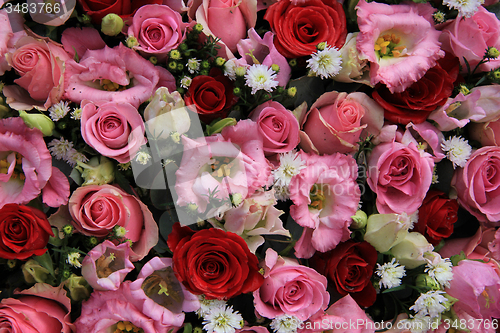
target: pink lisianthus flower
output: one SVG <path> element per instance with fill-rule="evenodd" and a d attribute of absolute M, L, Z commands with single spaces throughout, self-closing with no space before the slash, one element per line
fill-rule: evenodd
<path fill-rule="evenodd" d="M 52 159 L 50 153 L 45 144 L 41 131 L 37 129 L 29 129 L 21 118 L 17 117 L 0 120 L 0 194 L 0 208 L 9 203 L 26 204 L 42 193 L 43 202 L 52 207 L 57 207 L 67 203 L 70 192 L 68 178 L 57 168 L 52 166 Z"/>
<path fill-rule="evenodd" d="M 64 74 L 64 80 L 65 98 L 78 103 L 85 99 L 96 101 L 111 101 L 121 103 L 129 103 L 136 107 L 150 98 L 159 85 L 166 86 L 171 92 L 176 89 L 174 77 L 166 69 L 154 65 L 126 46 L 121 44 L 113 48 L 106 47 L 98 50 L 87 50 L 78 63 L 71 59 L 65 62 L 66 70 Z"/>
<path fill-rule="evenodd" d="M 117 290 L 127 274 L 135 268 L 129 258 L 130 254 L 130 246 L 128 242 L 116 245 L 106 239 L 104 242 L 99 244 L 91 250 L 83 260 L 81 269 L 82 275 L 92 288 L 96 290 Z"/>
<path fill-rule="evenodd" d="M 136 300 L 135 305 L 139 308 L 151 310 L 153 319 L 167 321 L 173 326 L 178 327 L 182 327 L 184 320 L 184 312 L 191 312 L 200 308 L 200 303 L 198 297 L 186 290 L 183 284 L 178 281 L 172 268 L 172 258 L 166 258 L 154 257 L 143 266 L 136 280 L 129 284 L 130 288 L 130 293 Z"/>
<path fill-rule="evenodd" d="M 301 160 L 306 161 L 306 168 L 302 169 L 299 174 L 292 178 L 289 186 L 290 198 L 294 203 L 290 208 L 290 214 L 295 221 L 304 228 L 303 234 L 295 246 L 296 256 L 300 258 L 310 258 L 317 251 L 324 252 L 334 249 L 341 241 L 345 241 L 349 238 L 350 232 L 348 228 L 357 209 L 361 194 L 359 187 L 356 182 L 358 169 L 356 162 L 352 157 L 341 154 L 319 156 L 315 154 L 300 153 Z"/>
<path fill-rule="evenodd" d="M 404 144 L 408 146 L 411 142 L 417 146 L 420 145 L 421 148 L 430 153 L 433 157 L 434 162 L 437 163 L 443 159 L 445 155 L 442 149 L 441 144 L 445 139 L 443 134 L 433 125 L 426 121 L 419 124 L 408 123 L 405 131 L 402 137 L 399 141 Z"/>
<path fill-rule="evenodd" d="M 261 287 L 253 292 L 255 309 L 260 315 L 271 319 L 284 314 L 296 316 L 300 320 L 304 321 L 319 312 L 326 309 L 330 300 L 330 296 L 326 289 L 327 287 L 327 278 L 311 268 L 300 265 L 296 260 L 280 257 L 273 249 L 267 249 L 265 260 L 262 264 L 264 267 L 264 281 Z"/>
<path fill-rule="evenodd" d="M 90 27 L 84 27 L 80 28 L 74 27 L 67 27 L 63 32 L 61 38 L 61 42 L 65 50 L 71 58 L 75 58 L 75 55 L 79 59 L 81 59 L 87 50 L 96 50 L 103 49 L 106 45 L 100 34 L 98 30 Z"/>
<path fill-rule="evenodd" d="M 175 185 L 175 190 L 178 196 L 177 203 L 180 207 L 190 204 L 195 204 L 200 214 L 205 212 L 211 194 L 222 201 L 228 199 L 230 194 L 244 199 L 251 195 L 259 188 L 267 184 L 270 176 L 270 167 L 264 155 L 262 138 L 258 132 L 257 124 L 250 120 L 242 120 L 236 126 L 226 127 L 221 134 L 196 139 L 182 138 L 184 151 L 180 167 L 176 172 L 177 179 Z"/>
<path fill-rule="evenodd" d="M 370 78 L 372 86 L 380 82 L 385 84 L 392 93 L 403 91 L 424 76 L 427 70 L 436 65 L 436 61 L 446 55 L 440 48 L 439 38 L 440 32 L 435 29 L 432 17 L 434 9 L 430 4 L 424 3 L 417 4 L 413 3 L 408 4 L 390 5 L 362 0 L 357 5 L 357 14 L 360 31 L 357 37 L 357 46 L 361 59 L 367 59 L 370 63 Z"/>

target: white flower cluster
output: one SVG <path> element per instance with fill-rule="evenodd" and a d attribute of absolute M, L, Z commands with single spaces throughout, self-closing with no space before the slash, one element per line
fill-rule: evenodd
<path fill-rule="evenodd" d="M 201 307 L 196 312 L 199 316 L 203 317 L 203 329 L 209 333 L 234 333 L 236 329 L 241 329 L 243 326 L 243 318 L 237 311 L 233 311 L 232 306 L 228 306 L 226 302 L 222 300 L 210 300 L 206 299 L 202 296 L 199 296 Z"/>
<path fill-rule="evenodd" d="M 253 89 L 251 92 L 253 94 L 260 90 L 264 90 L 270 92 L 278 86 L 277 76 L 276 72 L 269 67 L 265 65 L 259 64 L 254 64 L 248 68 L 246 75 L 245 73 L 246 85 Z"/>
<path fill-rule="evenodd" d="M 278 316 L 272 320 L 270 326 L 273 330 L 276 333 L 295 333 L 297 332 L 297 328 L 302 324 L 302 321 L 295 316 L 291 315 L 283 314 L 285 315 Z"/>
<path fill-rule="evenodd" d="M 274 187 L 277 199 L 283 201 L 287 200 L 289 196 L 289 192 L 288 187 L 292 179 L 295 175 L 299 174 L 302 169 L 306 168 L 305 163 L 300 157 L 298 152 L 294 151 L 279 154 L 279 159 L 280 163 L 279 167 L 273 170 L 272 173 L 274 177 Z"/>
<path fill-rule="evenodd" d="M 67 115 L 70 110 L 69 106 L 67 101 L 60 101 L 60 102 L 53 105 L 48 109 L 50 118 L 54 121 L 57 121 L 63 118 Z"/>
<path fill-rule="evenodd" d="M 441 145 L 442 148 L 446 153 L 447 158 L 453 163 L 453 167 L 459 166 L 460 167 L 464 167 L 467 161 L 470 157 L 472 152 L 472 147 L 467 143 L 469 142 L 461 137 L 452 136 L 454 137 L 444 141 Z"/>
<path fill-rule="evenodd" d="M 473 15 L 484 2 L 484 0 L 443 0 L 443 4 L 447 6 L 451 9 L 455 9 L 459 11 L 459 16 L 469 17 Z"/>
<path fill-rule="evenodd" d="M 83 154 L 79 152 L 73 147 L 73 143 L 61 137 L 60 139 L 54 139 L 48 143 L 48 148 L 52 156 L 59 160 L 63 160 L 72 166 L 76 166 L 77 160 L 84 163 L 88 161 L 88 158 Z"/>
<path fill-rule="evenodd" d="M 429 276 L 433 278 L 439 283 L 441 287 L 449 287 L 450 283 L 453 278 L 453 274 L 452 269 L 453 266 L 449 258 L 443 258 L 445 259 L 439 257 L 434 260 L 425 259 L 428 261 L 425 271 Z"/>
<path fill-rule="evenodd" d="M 401 283 L 401 279 L 406 275 L 405 268 L 398 263 L 394 257 L 391 262 L 387 262 L 382 265 L 377 264 L 377 268 L 375 272 L 381 278 L 379 282 L 379 286 L 388 289 L 399 286 Z"/>
<path fill-rule="evenodd" d="M 341 52 L 337 48 L 333 47 L 325 46 L 324 50 L 319 50 L 311 55 L 311 58 L 307 62 L 307 68 L 311 71 L 313 75 L 318 76 L 323 79 L 331 78 L 335 76 L 339 73 L 342 68 L 342 61 Z"/>

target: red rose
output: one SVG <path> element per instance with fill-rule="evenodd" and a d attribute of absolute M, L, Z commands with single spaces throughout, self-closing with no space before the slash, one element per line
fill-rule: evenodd
<path fill-rule="evenodd" d="M 202 121 L 208 123 L 217 118 L 222 118 L 226 117 L 231 107 L 236 101 L 233 91 L 233 87 L 231 81 L 221 74 L 210 76 L 201 75 L 194 77 L 184 98 L 187 107 L 194 112 L 198 113 Z"/>
<path fill-rule="evenodd" d="M 162 0 L 93 0 L 78 0 L 78 1 L 87 15 L 91 17 L 94 23 L 100 24 L 103 17 L 111 13 L 117 14 L 123 18 L 127 18 L 131 16 L 137 9 L 145 5 L 150 4 L 162 4 Z"/>
<path fill-rule="evenodd" d="M 424 235 L 427 240 L 433 245 L 437 245 L 443 238 L 447 238 L 453 233 L 453 226 L 457 219 L 458 218 L 457 213 L 459 206 L 456 200 L 448 198 L 444 192 L 434 190 L 430 190 L 427 194 L 421 206 L 418 211 L 418 220 L 413 229 Z"/>
<path fill-rule="evenodd" d="M 369 307 L 376 301 L 376 291 L 370 280 L 376 264 L 377 258 L 377 252 L 374 247 L 367 242 L 357 242 L 349 240 L 341 243 L 334 249 L 325 253 L 317 252 L 310 260 L 310 265 L 320 273 L 326 276 L 330 285 L 334 287 L 339 294 L 343 296 L 350 294 L 353 299 L 362 307 Z"/>
<path fill-rule="evenodd" d="M 40 256 L 46 252 L 46 246 L 50 236 L 54 236 L 49 223 L 44 213 L 36 208 L 15 204 L 6 204 L 0 210 L 0 257 L 7 259 L 18 259 L 23 260 L 35 255 Z"/>
<path fill-rule="evenodd" d="M 274 43 L 278 51 L 287 58 L 292 58 L 306 56 L 310 55 L 316 51 L 317 43 L 326 42 L 330 46 L 334 46 L 340 49 L 344 44 L 347 34 L 345 14 L 342 5 L 336 0 L 320 0 L 300 1 L 282 0 L 275 3 L 268 8 L 263 18 L 268 21 L 275 36 Z"/>
<path fill-rule="evenodd" d="M 423 77 L 401 93 L 394 93 L 393 95 L 385 85 L 377 85 L 371 96 L 385 109 L 384 116 L 387 120 L 397 123 L 406 125 L 410 122 L 417 124 L 424 122 L 432 111 L 438 107 L 444 105 L 451 95 L 459 73 L 459 59 L 447 53 L 445 57 L 440 59 L 434 67 L 429 69 Z"/>
<path fill-rule="evenodd" d="M 204 294 L 207 299 L 228 299 L 243 293 L 253 292 L 263 284 L 263 276 L 259 273 L 258 260 L 256 256 L 250 252 L 244 240 L 236 234 L 218 229 L 207 229 L 194 232 L 189 228 L 176 223 L 166 242 L 173 253 L 173 269 L 178 280 L 182 282 L 187 289 L 194 294 Z"/>

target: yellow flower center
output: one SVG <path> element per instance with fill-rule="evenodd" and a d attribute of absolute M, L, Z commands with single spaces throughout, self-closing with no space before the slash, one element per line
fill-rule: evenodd
<path fill-rule="evenodd" d="M 388 33 L 379 37 L 375 42 L 374 49 L 380 57 L 400 57 L 406 54 L 407 49 L 405 45 L 400 45 L 401 38 L 397 36 L 393 33 Z"/>
<path fill-rule="evenodd" d="M 22 160 L 23 156 L 18 153 L 16 153 L 15 167 L 13 172 L 11 176 L 12 179 L 16 179 L 18 178 L 23 181 L 24 181 L 26 177 L 25 176 L 22 167 Z M 7 174 L 10 166 L 10 164 L 7 159 L 8 158 L 3 158 L 5 159 L 0 160 L 0 173 L 5 174 Z"/>
<path fill-rule="evenodd" d="M 175 309 L 184 301 L 184 295 L 180 283 L 176 278 L 171 267 L 167 267 L 166 269 L 155 271 L 144 280 L 141 287 L 146 295 L 158 304 L 159 304 L 169 309 Z"/>
<path fill-rule="evenodd" d="M 486 302 L 485 307 L 488 308 L 490 307 L 490 303 L 493 303 L 494 301 L 494 299 L 490 297 L 485 288 L 481 294 L 485 299 Z"/>
<path fill-rule="evenodd" d="M 109 267 L 111 263 L 115 260 L 116 257 L 115 257 L 114 253 L 110 253 L 107 257 L 104 254 L 99 257 L 96 261 L 96 272 L 98 277 L 101 278 L 106 278 L 115 271 L 113 269 Z"/>
<path fill-rule="evenodd" d="M 140 333 L 144 333 L 144 329 L 140 328 L 128 321 L 121 321 L 116 324 L 116 329 L 112 332 L 115 333 L 122 333 L 127 332 Z"/>
<path fill-rule="evenodd" d="M 320 184 L 315 184 L 311 187 L 309 196 L 311 201 L 309 205 L 310 208 L 312 208 L 320 210 L 323 208 L 324 204 L 325 196 L 322 188 Z"/>
<path fill-rule="evenodd" d="M 230 176 L 231 172 L 231 168 L 234 166 L 234 162 L 229 159 L 231 158 L 225 157 L 215 157 L 213 163 L 209 165 L 211 172 L 212 176 L 217 179 L 221 179 L 227 176 Z"/>
<path fill-rule="evenodd" d="M 126 89 L 126 87 L 124 86 L 119 85 L 119 84 L 108 79 L 103 79 L 101 83 L 102 88 L 107 91 L 122 91 Z"/>

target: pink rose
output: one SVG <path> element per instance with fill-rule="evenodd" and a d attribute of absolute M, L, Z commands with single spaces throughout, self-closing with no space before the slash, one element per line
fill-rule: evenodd
<path fill-rule="evenodd" d="M 1 10 L 0 13 L 0 75 L 4 75 L 5 71 L 11 70 L 11 66 L 9 65 L 5 56 L 11 49 L 13 49 L 18 39 L 27 35 L 23 28 L 24 20 L 22 13 L 18 13 L 12 12 L 9 14 L 7 14 L 6 10 Z"/>
<path fill-rule="evenodd" d="M 0 120 L 0 140 L 2 144 L 0 148 L 0 208 L 9 203 L 26 204 L 42 193 L 43 202 L 52 207 L 59 207 L 67 202 L 70 192 L 68 179 L 60 170 L 52 166 L 52 158 L 45 144 L 41 131 L 37 129 L 29 129 L 21 118 L 17 117 Z"/>
<path fill-rule="evenodd" d="M 261 287 L 253 293 L 255 309 L 260 315 L 271 319 L 284 314 L 296 316 L 300 320 L 304 321 L 319 312 L 327 308 L 330 298 L 330 294 L 326 291 L 327 285 L 327 279 L 312 268 L 300 265 L 296 260 L 280 257 L 273 249 L 268 249 L 263 263 L 265 272 L 264 275 L 264 281 Z"/>
<path fill-rule="evenodd" d="M 126 163 L 135 157 L 141 146 L 146 143 L 144 122 L 141 116 L 135 107 L 127 103 L 105 102 L 99 102 L 93 103 L 85 99 L 81 104 L 82 113 L 81 118 L 81 134 L 86 143 L 103 155 L 107 157 L 113 158 L 120 163 Z"/>
<path fill-rule="evenodd" d="M 376 204 L 378 212 L 382 214 L 389 214 L 393 213 L 400 214 L 404 212 L 411 214 L 415 212 L 421 205 L 431 184 L 434 165 L 433 157 L 427 153 L 419 151 L 413 143 L 407 145 L 397 142 L 379 144 L 373 149 L 368 159 L 368 177 L 367 181 L 369 186 L 377 195 Z"/>
<path fill-rule="evenodd" d="M 247 37 L 247 29 L 255 27 L 257 16 L 257 0 L 191 0 L 188 4 L 190 17 L 195 16 L 196 22 L 203 25 L 203 32 L 208 35 L 217 36 L 226 45 L 231 52 L 237 52 L 236 46 L 239 41 Z"/>
<path fill-rule="evenodd" d="M 128 194 L 118 187 L 110 185 L 88 185 L 86 186 L 77 188 L 73 193 L 69 201 L 68 206 L 69 211 L 73 220 L 72 223 L 76 230 L 87 236 L 105 237 L 110 233 L 115 226 L 125 227 L 126 231 L 124 238 L 133 241 L 129 260 L 133 261 L 141 260 L 158 241 L 158 227 L 152 215 L 147 206 L 134 196 Z"/>
<path fill-rule="evenodd" d="M 185 39 L 185 29 L 187 24 L 182 22 L 182 18 L 180 14 L 169 7 L 164 5 L 151 4 L 140 7 L 135 13 L 132 20 L 132 24 L 128 29 L 128 35 L 136 38 L 139 44 L 133 48 L 138 50 L 144 55 L 157 57 L 159 61 L 165 61 L 169 51 L 178 47 L 181 42 Z"/>
<path fill-rule="evenodd" d="M 16 42 L 15 50 L 7 54 L 7 60 L 9 64 L 21 77 L 13 81 L 19 86 L 8 86 L 6 91 L 7 103 L 13 108 L 20 110 L 30 110 L 33 106 L 46 111 L 51 105 L 60 101 L 64 92 L 63 84 L 64 80 L 64 62 L 70 58 L 62 47 L 58 46 L 53 42 L 47 42 L 43 40 L 38 40 L 32 37 L 23 37 Z"/>
<path fill-rule="evenodd" d="M 113 48 L 106 47 L 98 50 L 87 50 L 78 63 L 72 59 L 66 61 L 66 70 L 64 74 L 64 97 L 78 103 L 85 99 L 96 101 L 110 101 L 122 103 L 129 103 L 136 107 L 149 99 L 159 86 L 165 86 L 171 91 L 176 90 L 175 79 L 167 70 L 159 66 L 155 66 L 150 62 L 142 57 L 133 50 L 120 44 Z"/>
<path fill-rule="evenodd" d="M 365 94 L 361 92 L 349 93 L 332 91 L 325 93 L 318 98 L 311 107 L 309 111 L 300 117 L 302 132 L 300 133 L 301 147 L 307 152 L 313 151 L 319 154 L 332 154 L 338 152 L 345 153 L 354 152 L 357 148 L 357 144 L 364 129 L 364 135 L 371 134 L 378 134 L 383 124 L 383 117 L 384 111 L 378 104 Z"/>
<path fill-rule="evenodd" d="M 441 29 L 442 31 L 439 40 L 442 44 L 442 49 L 453 54 L 459 58 L 462 70 L 465 74 L 467 71 L 467 67 L 464 61 L 466 59 L 471 69 L 475 68 L 482 59 L 488 47 L 495 47 L 500 49 L 500 23 L 495 14 L 490 12 L 481 5 L 472 17 L 459 17 L 453 20 L 447 21 Z M 485 72 L 496 68 L 500 66 L 500 59 L 492 59 L 480 65 L 479 70 Z"/>
<path fill-rule="evenodd" d="M 283 153 L 288 152 L 295 148 L 299 142 L 299 125 L 297 120 L 291 111 L 287 110 L 284 106 L 277 102 L 273 101 L 267 101 L 253 110 L 249 117 L 257 123 L 259 132 L 263 137 L 264 153 L 268 156 L 278 153 Z"/>
<path fill-rule="evenodd" d="M 37 283 L 32 288 L 16 292 L 17 298 L 4 298 L 0 304 L 0 331 L 5 332 L 22 332 L 45 333 L 54 332 L 69 333 L 73 332 L 73 325 L 70 318 L 71 302 L 63 288 L 57 288 L 44 283 Z"/>
<path fill-rule="evenodd" d="M 497 175 L 500 171 L 500 148 L 495 146 L 485 146 L 475 151 L 471 156 L 464 167 L 456 169 L 450 184 L 457 192 L 459 204 L 467 210 L 481 222 L 486 222 L 490 221 L 492 225 L 497 225 L 500 218 L 500 212 L 498 208 L 498 202 L 500 199 L 500 180 Z"/>
<path fill-rule="evenodd" d="M 478 141 L 482 146 L 500 146 L 500 117 L 492 121 L 477 123 L 474 122 L 469 125 L 469 131 L 470 139 Z"/>

